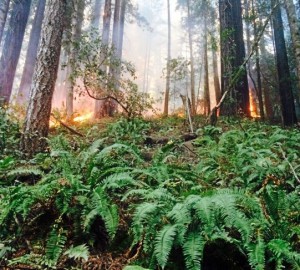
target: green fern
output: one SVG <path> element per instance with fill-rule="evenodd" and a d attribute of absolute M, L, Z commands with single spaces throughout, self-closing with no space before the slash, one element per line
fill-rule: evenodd
<path fill-rule="evenodd" d="M 84 244 L 83 245 L 75 246 L 76 247 L 71 246 L 68 250 L 64 252 L 64 255 L 66 255 L 70 258 L 77 260 L 78 259 L 84 259 L 82 260 L 87 261 L 89 256 L 89 251 L 88 247 Z"/>
<path fill-rule="evenodd" d="M 192 270 L 197 270 L 201 269 L 201 261 L 205 244 L 205 242 L 200 233 L 196 231 L 194 231 L 187 234 L 183 247 L 183 251 L 185 258 L 186 265 L 187 269 Z"/>
<path fill-rule="evenodd" d="M 158 233 L 155 239 L 155 243 L 154 252 L 159 265 L 164 269 L 167 264 L 169 255 L 171 251 L 176 233 L 176 225 L 165 225 Z"/>
<path fill-rule="evenodd" d="M 59 259 L 62 254 L 63 250 L 65 247 L 66 240 L 67 240 L 65 231 L 61 228 L 59 228 L 55 225 L 52 230 L 49 234 L 46 246 L 45 255 L 45 261 L 46 265 L 51 267 L 56 266 L 57 263 Z"/>

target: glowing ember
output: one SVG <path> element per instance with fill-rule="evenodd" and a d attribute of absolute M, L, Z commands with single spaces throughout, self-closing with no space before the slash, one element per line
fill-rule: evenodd
<path fill-rule="evenodd" d="M 74 118 L 73 121 L 76 122 L 84 122 L 92 118 L 93 114 L 91 111 L 90 113 L 89 113 L 82 115 L 79 116 Z"/>

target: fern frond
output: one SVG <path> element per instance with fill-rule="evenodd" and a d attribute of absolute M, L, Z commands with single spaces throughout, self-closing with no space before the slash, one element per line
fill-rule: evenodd
<path fill-rule="evenodd" d="M 44 174 L 41 170 L 35 167 L 21 167 L 14 169 L 7 173 L 7 176 L 15 179 L 16 178 L 24 177 L 35 176 L 42 177 Z"/>
<path fill-rule="evenodd" d="M 197 270 L 201 269 L 201 260 L 203 256 L 203 252 L 205 244 L 205 242 L 202 237 L 199 231 L 191 231 L 187 236 L 185 240 L 185 242 L 183 246 L 183 251 L 185 258 L 185 262 L 187 269 L 192 270 Z"/>
<path fill-rule="evenodd" d="M 253 269 L 262 270 L 266 269 L 265 268 L 265 251 L 266 247 L 263 239 L 259 236 L 258 237 L 257 242 L 254 244 L 247 245 L 246 247 L 248 251 L 249 263 Z"/>
<path fill-rule="evenodd" d="M 67 240 L 66 235 L 66 234 L 61 228 L 57 228 L 57 224 L 56 226 L 55 224 L 52 230 L 49 234 L 46 246 L 45 254 L 46 258 L 46 262 L 47 266 L 52 266 L 50 267 L 56 266 L 57 263 L 60 257 L 65 246 L 66 240 Z"/>
<path fill-rule="evenodd" d="M 147 269 L 140 266 L 127 266 L 122 270 L 151 270 L 147 268 Z"/>
<path fill-rule="evenodd" d="M 167 264 L 169 255 L 171 251 L 176 234 L 177 230 L 176 229 L 176 225 L 166 225 L 163 229 L 159 231 L 155 239 L 155 243 L 154 252 L 159 265 L 164 269 Z"/>
<path fill-rule="evenodd" d="M 68 250 L 64 252 L 64 255 L 66 255 L 70 258 L 77 259 L 84 259 L 82 260 L 87 261 L 89 256 L 89 251 L 88 247 L 84 244 L 83 245 L 75 246 L 76 247 L 71 246 Z"/>

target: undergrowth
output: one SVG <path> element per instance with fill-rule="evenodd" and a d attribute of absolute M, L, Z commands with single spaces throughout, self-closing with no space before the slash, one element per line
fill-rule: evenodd
<path fill-rule="evenodd" d="M 129 265 L 124 269 L 205 269 L 206 256 L 213 256 L 204 251 L 209 247 L 221 249 L 221 243 L 229 243 L 246 261 L 249 269 L 300 269 L 299 245 L 300 227 L 299 175 L 300 134 L 298 130 L 284 130 L 280 128 L 247 121 L 228 127 L 203 127 L 197 130 L 198 138 L 193 141 L 192 150 L 186 152 L 180 140 L 171 140 L 165 145 L 144 146 L 145 136 L 156 131 L 156 135 L 168 133 L 185 124 L 176 119 L 161 124 L 163 130 L 158 130 L 159 123 L 140 120 L 121 120 L 111 124 L 101 137 L 95 135 L 77 139 L 60 134 L 49 139 L 50 153 L 39 153 L 34 159 L 27 161 L 19 160 L 17 155 L 1 155 L 0 166 L 0 253 L 1 267 L 25 265 L 34 269 L 55 269 L 65 267 L 81 267 L 94 256 L 107 252 L 116 256 L 122 256 Z M 151 157 L 145 158 L 145 152 L 151 152 Z"/>

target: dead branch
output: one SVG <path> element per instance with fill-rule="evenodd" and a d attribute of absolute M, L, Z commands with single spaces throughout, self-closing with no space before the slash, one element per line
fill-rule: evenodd
<path fill-rule="evenodd" d="M 66 124 L 56 117 L 55 116 L 52 112 L 51 115 L 51 116 L 64 127 L 74 134 L 81 137 L 85 137 L 86 136 L 81 133 L 72 128 Z"/>

